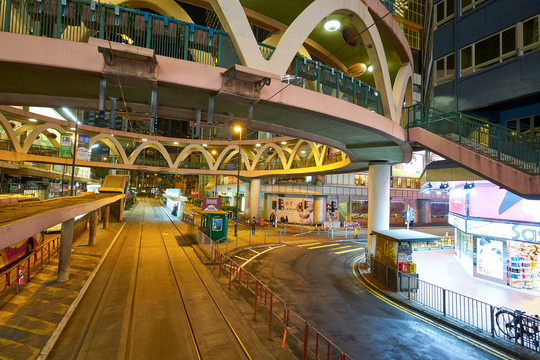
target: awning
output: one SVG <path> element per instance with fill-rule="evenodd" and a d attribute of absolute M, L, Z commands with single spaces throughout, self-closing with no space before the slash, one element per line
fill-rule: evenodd
<path fill-rule="evenodd" d="M 384 230 L 372 231 L 372 234 L 378 237 L 385 238 L 392 241 L 399 242 L 426 242 L 437 241 L 441 240 L 441 237 L 416 231 L 404 229 L 398 229 L 394 230 Z"/>

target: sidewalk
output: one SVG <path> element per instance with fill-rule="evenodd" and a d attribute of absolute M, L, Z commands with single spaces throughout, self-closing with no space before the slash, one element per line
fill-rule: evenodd
<path fill-rule="evenodd" d="M 454 250 L 431 250 L 433 251 L 413 252 L 413 260 L 417 265 L 417 271 L 420 280 L 451 290 L 495 306 L 501 306 L 524 311 L 531 315 L 540 314 L 540 292 L 517 289 L 501 284 L 494 283 L 481 279 L 473 277 L 467 273 L 454 255 Z"/>

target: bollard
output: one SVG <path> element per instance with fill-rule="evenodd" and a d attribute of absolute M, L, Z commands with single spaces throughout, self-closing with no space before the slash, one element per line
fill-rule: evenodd
<path fill-rule="evenodd" d="M 345 239 L 349 238 L 348 237 L 348 232 L 346 227 L 345 229 Z"/>
<path fill-rule="evenodd" d="M 317 234 L 318 238 L 320 234 L 320 229 L 321 228 L 317 227 Z"/>
<path fill-rule="evenodd" d="M 303 236 L 303 223 L 302 221 L 301 229 L 301 233 Z"/>
<path fill-rule="evenodd" d="M 279 243 L 281 243 L 281 231 L 280 229 L 279 236 Z"/>
<path fill-rule="evenodd" d="M 267 242 L 267 235 L 268 231 L 265 231 L 264 242 L 265 245 Z"/>
<path fill-rule="evenodd" d="M 408 289 L 408 298 L 410 301 L 411 296 L 410 298 L 410 278 L 411 280 L 410 276 L 407 276 L 408 282 L 408 287 L 407 285 Z"/>
<path fill-rule="evenodd" d="M 249 246 L 251 246 L 251 237 L 252 233 L 250 231 L 249 236 Z"/>
<path fill-rule="evenodd" d="M 331 232 L 331 240 L 334 240 L 334 229 L 332 229 Z"/>
<path fill-rule="evenodd" d="M 234 248 L 238 249 L 238 232 L 236 235 L 236 247 Z"/>

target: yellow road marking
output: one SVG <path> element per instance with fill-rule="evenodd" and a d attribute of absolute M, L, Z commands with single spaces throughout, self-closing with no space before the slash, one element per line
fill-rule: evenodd
<path fill-rule="evenodd" d="M 315 249 L 329 247 L 338 246 L 341 244 L 336 243 L 335 244 L 331 244 L 316 246 L 308 248 L 309 250 L 311 249 Z"/>
<path fill-rule="evenodd" d="M 338 252 L 333 253 L 335 254 L 341 254 L 351 252 L 357 251 L 364 250 L 364 248 L 356 248 L 354 249 L 346 250 Z"/>
<path fill-rule="evenodd" d="M 312 245 L 321 244 L 318 242 L 314 243 L 311 243 L 299 245 L 297 245 L 297 247 L 312 246 Z"/>
<path fill-rule="evenodd" d="M 470 338 L 458 332 L 444 326 L 438 323 L 412 311 L 402 306 L 387 298 L 383 295 L 377 292 L 367 285 L 355 270 L 358 262 L 365 258 L 365 256 L 355 258 L 353 261 L 352 270 L 355 277 L 359 280 L 361 285 L 369 292 L 376 297 L 395 308 L 404 312 L 432 326 L 474 346 L 502 359 L 514 360 L 516 359 L 504 353 L 490 347 L 480 342 Z"/>
<path fill-rule="evenodd" d="M 20 353 L 29 352 L 31 356 L 29 358 L 35 359 L 41 350 L 32 346 L 27 345 L 17 342 L 2 338 L 0 338 L 0 347 L 4 349 L 7 353 L 9 351 L 20 355 Z M 9 359 L 11 358 L 1 356 L 0 359 Z"/>
<path fill-rule="evenodd" d="M 332 249 L 333 250 L 344 249 L 345 248 L 349 248 L 353 245 L 347 245 L 349 246 L 344 246 Z"/>
<path fill-rule="evenodd" d="M 13 328 L 20 330 L 29 332 L 40 335 L 49 335 L 53 332 L 57 325 L 57 324 L 51 322 L 38 319 L 29 316 L 19 315 L 5 311 L 0 311 L 0 325 Z"/>

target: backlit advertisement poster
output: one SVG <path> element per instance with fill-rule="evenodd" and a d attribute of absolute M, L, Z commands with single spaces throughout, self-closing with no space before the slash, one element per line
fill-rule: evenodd
<path fill-rule="evenodd" d="M 540 223 L 540 200 L 529 200 L 525 199 L 497 186 L 477 186 L 469 191 L 470 200 L 469 203 L 469 217 L 477 217 L 487 219 L 525 222 Z"/>
<path fill-rule="evenodd" d="M 78 134 L 77 151 L 77 158 L 81 160 L 89 160 L 90 139 L 90 135 L 82 134 Z"/>
<path fill-rule="evenodd" d="M 502 280 L 504 275 L 503 258 L 503 245 L 502 241 L 497 241 L 486 238 L 477 238 L 477 273 L 483 275 Z"/>
<path fill-rule="evenodd" d="M 467 215 L 466 210 L 466 199 L 467 191 L 461 188 L 457 188 L 459 189 L 454 189 L 449 192 L 449 211 L 453 213 L 466 216 Z"/>
<path fill-rule="evenodd" d="M 288 217 L 289 223 L 304 224 L 313 224 L 313 200 L 309 200 L 304 198 L 288 197 L 279 197 L 278 199 L 277 222 L 280 226 L 281 222 L 281 217 Z M 283 209 L 278 209 L 280 205 Z M 271 210 L 275 213 L 276 213 L 276 210 Z"/>
<path fill-rule="evenodd" d="M 392 168 L 392 176 L 401 177 L 416 178 L 420 178 L 424 167 L 423 164 L 423 158 L 422 154 L 413 153 L 412 157 L 411 162 L 394 165 Z"/>
<path fill-rule="evenodd" d="M 71 151 L 72 147 L 71 144 L 72 134 L 70 133 L 61 133 L 60 142 L 59 157 L 62 158 L 71 158 Z"/>

